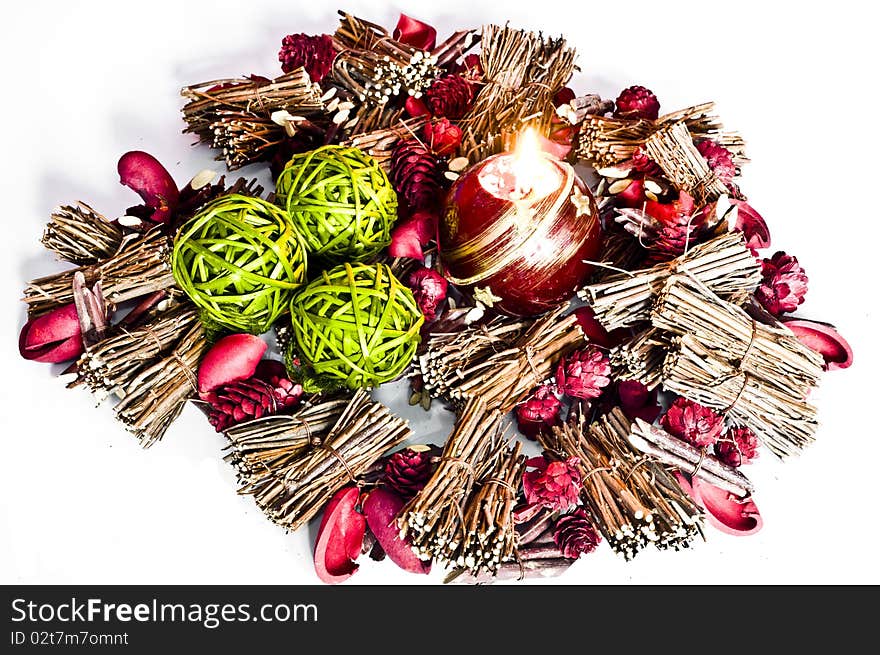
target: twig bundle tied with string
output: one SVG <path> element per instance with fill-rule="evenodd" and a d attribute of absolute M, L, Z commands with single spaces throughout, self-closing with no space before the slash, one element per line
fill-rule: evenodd
<path fill-rule="evenodd" d="M 560 358 L 584 343 L 584 335 L 574 315 L 563 316 L 567 307 L 561 306 L 532 322 L 497 318 L 485 326 L 471 327 L 452 335 L 436 334 L 431 336 L 425 353 L 419 357 L 418 364 L 426 388 L 433 397 L 444 398 L 459 403 L 470 398 L 481 398 L 488 408 L 509 412 L 533 389 L 549 378 Z"/>
<path fill-rule="evenodd" d="M 386 173 L 390 173 L 391 163 L 391 157 L 395 146 L 400 139 L 407 139 L 420 132 L 427 122 L 424 117 L 411 117 L 413 118 L 402 119 L 385 128 L 358 134 L 342 142 L 341 146 L 356 148 L 374 159 Z"/>
<path fill-rule="evenodd" d="M 577 153 L 581 159 L 594 164 L 598 168 L 612 167 L 631 158 L 637 148 L 645 148 L 645 142 L 658 130 L 682 121 L 694 139 L 712 139 L 730 151 L 737 166 L 747 162 L 744 140 L 738 134 L 725 132 L 721 121 L 715 114 L 715 103 L 708 102 L 664 115 L 654 121 L 642 119 L 636 120 L 606 117 L 599 115 L 589 115 L 581 125 Z"/>
<path fill-rule="evenodd" d="M 720 298 L 707 287 L 691 276 L 675 275 L 668 279 L 659 295 L 651 316 L 652 325 L 656 328 L 674 334 L 687 336 L 702 345 L 705 350 L 721 360 L 732 363 L 736 368 L 789 396 L 801 401 L 819 381 L 824 361 L 820 354 L 801 343 L 791 331 L 782 326 L 776 327 L 760 323 L 751 317 L 741 308 Z"/>
<path fill-rule="evenodd" d="M 233 425 L 224 432 L 229 442 L 224 459 L 236 468 L 239 482 L 246 485 L 253 484 L 265 477 L 273 475 L 287 468 L 306 450 L 321 443 L 349 404 L 349 398 L 314 396 L 293 415 L 273 415 Z"/>
<path fill-rule="evenodd" d="M 234 169 L 251 162 L 264 159 L 271 155 L 270 149 L 280 143 L 295 128 L 296 122 L 273 120 L 273 114 L 283 111 L 285 116 L 329 122 L 325 114 L 321 88 L 312 82 L 304 68 L 299 68 L 272 80 L 257 76 L 209 81 L 184 87 L 180 94 L 188 100 L 182 111 L 187 126 L 183 132 L 198 134 L 200 141 L 220 150 L 217 159 L 226 161 L 228 168 Z"/>
<path fill-rule="evenodd" d="M 62 206 L 53 211 L 42 237 L 42 243 L 49 250 L 53 252 L 61 259 L 80 266 L 95 264 L 102 260 L 112 257 L 118 250 L 122 242 L 124 234 L 124 230 L 83 202 L 79 201 L 74 205 Z"/>
<path fill-rule="evenodd" d="M 761 281 L 761 266 L 747 246 L 741 233 L 725 233 L 690 249 L 677 258 L 650 268 L 613 276 L 600 283 L 589 285 L 579 291 L 578 296 L 590 304 L 599 322 L 609 331 L 651 319 L 652 302 L 672 275 L 677 274 L 693 277 L 715 293 L 737 304 L 744 302 L 754 291 Z"/>
<path fill-rule="evenodd" d="M 356 393 L 320 445 L 315 445 L 289 462 L 282 459 L 283 467 L 244 485 L 239 492 L 252 495 L 260 509 L 274 522 L 280 526 L 293 531 L 306 523 L 320 511 L 335 492 L 347 484 L 353 483 L 385 452 L 413 435 L 405 420 L 393 415 L 384 405 L 372 401 L 367 393 L 361 390 Z"/>
<path fill-rule="evenodd" d="M 508 552 L 508 540 L 512 539 L 513 521 L 504 511 L 512 509 L 516 494 L 512 493 L 508 508 L 506 484 L 515 489 L 522 471 L 518 452 L 508 454 L 501 427 L 503 416 L 499 411 L 488 411 L 485 403 L 480 398 L 473 398 L 466 403 L 445 445 L 436 470 L 424 487 L 400 512 L 397 519 L 401 532 L 408 535 L 414 551 L 423 559 L 436 559 L 462 567 L 477 568 L 496 566 L 502 553 Z M 479 505 L 471 505 L 472 496 L 492 500 L 493 507 L 486 506 L 485 510 L 502 510 L 486 517 L 482 525 L 476 512 L 481 511 Z M 492 551 L 487 558 L 477 554 L 479 542 L 487 543 L 497 528 L 500 542 L 491 546 Z M 478 487 L 477 495 L 473 496 L 475 487 L 481 480 L 497 478 L 504 481 L 503 486 L 495 483 L 489 488 Z M 468 517 L 479 524 L 471 526 Z M 470 527 L 479 532 L 471 535 Z"/>
<path fill-rule="evenodd" d="M 142 446 L 146 448 L 162 438 L 170 425 L 180 414 L 187 400 L 196 395 L 197 385 L 196 373 L 200 361 L 208 346 L 203 325 L 195 320 L 168 354 L 157 360 L 116 391 L 121 400 L 114 408 L 118 418 L 139 439 Z"/>
<path fill-rule="evenodd" d="M 710 167 L 708 162 L 697 149 L 692 136 L 684 122 L 681 121 L 655 131 L 645 142 L 645 148 L 649 157 L 660 166 L 667 178 L 674 184 L 677 189 L 685 191 L 695 198 L 700 206 L 716 200 L 728 192 L 727 187 L 716 175 Z"/>
<path fill-rule="evenodd" d="M 689 547 L 692 541 L 702 534 L 702 512 L 687 495 L 670 472 L 656 460 L 636 450 L 628 441 L 632 424 L 618 407 L 587 426 L 580 412 L 576 411 L 564 425 L 554 428 L 552 434 L 541 434 L 538 439 L 547 452 L 563 459 L 577 457 L 583 482 L 582 498 L 595 523 L 615 552 L 629 560 L 651 543 L 659 549 L 680 549 Z"/>
<path fill-rule="evenodd" d="M 124 396 L 126 387 L 141 373 L 155 363 L 158 358 L 166 354 L 198 320 L 198 314 L 194 307 L 187 303 L 160 314 L 152 321 L 138 328 L 129 330 L 122 326 L 116 328 L 117 334 L 105 339 L 86 349 L 77 362 L 76 379 L 68 387 L 84 384 L 101 400 L 114 393 Z"/>
<path fill-rule="evenodd" d="M 501 150 L 505 146 L 504 139 L 518 132 L 527 124 L 532 124 L 542 133 L 547 133 L 555 112 L 553 97 L 569 80 L 575 68 L 575 50 L 569 47 L 563 38 L 554 39 L 532 32 L 514 29 L 508 26 L 485 25 L 482 32 L 480 60 L 486 83 L 477 96 L 473 107 L 462 122 L 463 136 L 462 153 L 472 161 L 478 161 Z"/>
<path fill-rule="evenodd" d="M 86 285 L 90 287 L 100 281 L 106 303 L 110 306 L 174 286 L 174 281 L 169 260 L 170 241 L 160 228 L 156 228 L 142 235 L 131 235 L 125 238 L 117 253 L 101 262 L 61 272 L 31 281 L 24 290 L 24 301 L 28 306 L 29 315 L 38 315 L 60 306 L 73 302 L 73 278 L 78 271 L 84 275 Z"/>

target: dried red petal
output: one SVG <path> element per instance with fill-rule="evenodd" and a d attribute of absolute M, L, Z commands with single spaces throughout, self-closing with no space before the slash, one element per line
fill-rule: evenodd
<path fill-rule="evenodd" d="M 392 35 L 394 39 L 420 50 L 429 51 L 433 50 L 436 45 L 436 29 L 430 25 L 401 13 L 397 24 Z"/>
<path fill-rule="evenodd" d="M 74 303 L 70 303 L 27 321 L 21 330 L 19 340 L 19 352 L 24 359 L 47 363 L 59 363 L 78 357 L 83 351 L 80 322 Z"/>
<path fill-rule="evenodd" d="M 632 421 L 639 418 L 649 423 L 653 423 L 661 413 L 662 409 L 658 401 L 658 392 L 657 388 L 650 390 L 641 382 L 634 380 L 624 380 L 619 382 L 617 387 L 621 410 Z"/>
<path fill-rule="evenodd" d="M 428 245 L 436 236 L 438 218 L 435 213 L 428 211 L 418 211 L 407 219 L 401 222 L 392 230 L 391 237 L 392 241 L 389 247 L 389 254 L 393 257 L 406 257 L 416 259 L 420 261 L 424 261 L 423 247 Z"/>
<path fill-rule="evenodd" d="M 131 151 L 124 154 L 118 161 L 117 169 L 120 177 L 120 183 L 134 190 L 142 199 L 147 208 L 153 211 L 148 218 L 153 221 L 159 223 L 167 222 L 172 216 L 177 207 L 179 196 L 178 186 L 163 165 L 154 157 L 146 152 L 138 151 Z"/>
<path fill-rule="evenodd" d="M 740 498 L 716 486 L 706 482 L 699 478 L 693 478 L 688 486 L 682 485 L 692 498 L 706 510 L 710 524 L 723 532 L 736 536 L 748 536 L 756 533 L 763 527 L 763 521 L 758 509 L 752 497 Z"/>
<path fill-rule="evenodd" d="M 319 529 L 315 547 L 314 562 L 317 575 L 326 584 L 337 584 L 351 577 L 359 566 L 354 562 L 361 553 L 361 548 L 366 530 L 366 520 L 356 509 L 360 493 L 358 487 L 350 486 L 341 489 L 334 494 L 325 509 Z"/>
<path fill-rule="evenodd" d="M 216 342 L 203 358 L 200 364 L 198 374 L 198 386 L 200 395 L 207 393 L 220 386 L 251 377 L 254 373 L 267 347 L 266 343 L 258 337 L 250 334 L 234 334 L 224 337 Z"/>
<path fill-rule="evenodd" d="M 802 319 L 784 318 L 782 320 L 785 326 L 790 329 L 801 343 L 822 355 L 825 361 L 825 369 L 830 370 L 847 368 L 853 364 L 853 351 L 849 344 L 837 331 L 833 325 L 827 323 Z"/>
<path fill-rule="evenodd" d="M 411 541 L 407 538 L 401 538 L 396 522 L 397 516 L 406 503 L 402 497 L 387 489 L 380 487 L 370 492 L 363 504 L 363 510 L 368 525 L 380 545 L 391 561 L 403 570 L 417 574 L 429 574 L 431 569 L 431 563 L 420 559 L 413 551 Z"/>

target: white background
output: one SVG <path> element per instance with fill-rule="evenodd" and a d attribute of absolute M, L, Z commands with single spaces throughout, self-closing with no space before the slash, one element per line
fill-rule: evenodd
<path fill-rule="evenodd" d="M 117 183 L 116 159 L 128 149 L 146 149 L 165 162 L 180 184 L 210 164 L 211 153 L 182 134 L 180 86 L 240 73 L 279 74 L 276 54 L 283 34 L 333 32 L 336 10 L 329 2 L 215 0 L 204 2 L 153 0 L 146 2 L 29 2 L 4 10 L 0 156 L 3 214 L 0 262 L 3 312 L 0 411 L 0 583 L 314 583 L 309 530 L 288 536 L 263 518 L 250 499 L 236 496 L 233 471 L 220 460 L 221 438 L 191 406 L 158 445 L 146 452 L 83 391 L 66 391 L 50 366 L 20 360 L 15 344 L 26 313 L 18 299 L 26 280 L 60 269 L 38 244 L 43 225 L 54 206 L 80 199 L 115 217 L 138 199 Z M 595 91 L 613 98 L 621 88 L 638 82 L 654 89 L 666 111 L 714 98 L 728 127 L 746 135 L 751 159 L 741 185 L 771 226 L 774 246 L 797 255 L 810 277 L 810 291 L 800 315 L 835 322 L 856 351 L 854 367 L 827 375 L 817 396 L 822 424 L 817 443 L 800 457 L 781 465 L 767 453 L 746 472 L 753 478 L 766 527 L 756 537 L 736 538 L 708 529 L 706 542 L 684 553 L 647 551 L 628 565 L 604 548 L 573 566 L 561 583 L 879 583 L 878 544 L 877 315 L 877 60 L 875 25 L 860 2 L 807 3 L 601 2 L 356 2 L 345 7 L 355 14 L 392 27 L 401 8 L 436 25 L 441 37 L 456 27 L 495 21 L 566 36 L 578 50 L 581 70 L 572 84 L 578 92 Z M 366 560 L 351 583 L 419 583 L 425 580 Z M 432 429 L 416 409 L 416 431 L 435 441 L 446 433 L 434 420 Z"/>

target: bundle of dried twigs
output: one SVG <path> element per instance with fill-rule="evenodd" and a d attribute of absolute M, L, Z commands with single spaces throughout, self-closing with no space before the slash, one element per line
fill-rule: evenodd
<path fill-rule="evenodd" d="M 191 304 L 182 304 L 167 312 L 161 313 L 152 321 L 138 328 L 129 330 L 123 324 L 116 328 L 116 335 L 105 339 L 86 349 L 77 362 L 76 378 L 67 387 L 72 387 L 84 384 L 101 400 L 114 393 L 124 394 L 128 384 L 170 350 L 191 327 L 198 322 L 198 313 Z"/>
<path fill-rule="evenodd" d="M 823 359 L 817 352 L 804 345 L 786 328 L 767 325 L 754 320 L 741 308 L 722 299 L 693 276 L 675 275 L 668 278 L 658 298 L 651 317 L 654 327 L 678 335 L 686 335 L 701 344 L 706 351 L 722 361 L 733 363 L 734 367 L 787 395 L 797 400 L 805 398 L 809 389 L 817 384 L 822 373 Z"/>
<path fill-rule="evenodd" d="M 111 257 L 98 263 L 61 272 L 31 281 L 25 289 L 23 301 L 27 303 L 29 315 L 38 315 L 60 306 L 73 302 L 73 277 L 78 272 L 82 273 L 89 287 L 100 281 L 105 299 L 110 306 L 174 286 L 174 281 L 169 261 L 170 241 L 160 228 L 156 228 L 142 235 L 131 235 L 125 238 L 117 253 Z"/>
<path fill-rule="evenodd" d="M 574 315 L 563 316 L 567 308 L 562 306 L 531 323 L 508 319 L 496 319 L 484 326 L 467 328 L 455 334 L 432 334 L 425 353 L 419 358 L 418 365 L 427 390 L 435 397 L 442 397 L 457 403 L 473 397 L 481 398 L 488 408 L 508 412 L 533 389 L 549 378 L 560 357 L 584 343 L 584 336 Z"/>
<path fill-rule="evenodd" d="M 423 489 L 398 514 L 398 527 L 408 535 L 414 550 L 424 559 L 437 559 L 460 567 L 485 568 L 496 563 L 512 542 L 513 521 L 511 515 L 516 492 L 507 494 L 505 484 L 515 489 L 524 464 L 519 462 L 519 451 L 508 452 L 501 428 L 503 416 L 499 411 L 487 411 L 486 404 L 477 397 L 467 402 L 445 446 L 436 470 Z M 494 512 L 483 520 L 478 515 L 481 507 L 470 503 L 474 487 L 482 480 L 491 480 L 496 477 L 504 482 L 480 487 L 475 497 L 493 501 L 485 509 Z M 487 558 L 476 554 L 480 543 L 489 543 L 495 530 L 499 530 L 500 542 L 493 544 Z M 468 528 L 472 521 L 474 529 L 483 530 L 478 534 L 470 534 Z"/>
<path fill-rule="evenodd" d="M 554 39 L 532 32 L 496 25 L 487 25 L 483 27 L 480 59 L 486 83 L 479 93 L 472 109 L 461 123 L 464 135 L 461 153 L 472 161 L 478 161 L 501 150 L 506 134 L 518 133 L 526 124 L 533 124 L 542 133 L 547 133 L 555 112 L 553 97 L 566 84 L 575 68 L 575 50 L 569 47 L 563 38 Z"/>
<path fill-rule="evenodd" d="M 578 292 L 579 297 L 589 303 L 602 325 L 609 330 L 627 326 L 650 319 L 652 303 L 672 275 L 693 277 L 713 292 L 735 303 L 743 303 L 754 291 L 761 280 L 761 266 L 746 246 L 742 233 L 725 233 L 690 249 L 683 255 L 669 262 L 664 262 L 653 267 L 611 277 L 600 283 L 587 286 Z"/>
<path fill-rule="evenodd" d="M 303 525 L 319 512 L 335 492 L 346 484 L 355 482 L 382 454 L 413 435 L 405 420 L 395 417 L 384 405 L 371 401 L 367 392 L 361 390 L 356 393 L 320 445 L 315 445 L 288 463 L 282 458 L 285 466 L 242 486 L 240 493 L 253 495 L 258 506 L 276 524 L 292 531 Z"/>
<path fill-rule="evenodd" d="M 390 167 L 390 160 L 395 144 L 401 139 L 407 139 L 419 133 L 426 122 L 425 117 L 415 117 L 400 120 L 389 127 L 358 134 L 343 142 L 342 145 L 358 148 L 374 158 L 387 172 Z"/>
<path fill-rule="evenodd" d="M 182 111 L 187 126 L 183 132 L 197 134 L 202 142 L 221 150 L 217 160 L 225 160 L 230 169 L 265 158 L 272 147 L 278 145 L 297 126 L 295 121 L 272 120 L 277 111 L 292 118 L 329 121 L 322 98 L 322 90 L 317 84 L 313 84 L 303 67 L 272 80 L 256 76 L 211 81 L 184 87 L 180 93 L 188 100 Z"/>
<path fill-rule="evenodd" d="M 609 357 L 615 379 L 622 380 L 635 380 L 652 389 L 662 382 L 662 369 L 665 357 L 670 343 L 662 331 L 649 327 L 637 333 L 630 339 L 611 349 Z"/>
<path fill-rule="evenodd" d="M 265 477 L 273 475 L 285 469 L 310 447 L 320 445 L 349 403 L 349 397 L 326 398 L 317 396 L 310 398 L 294 415 L 273 415 L 235 425 L 224 431 L 229 443 L 224 459 L 236 468 L 239 482 L 246 485 L 253 484 Z"/>
<path fill-rule="evenodd" d="M 667 179 L 673 183 L 677 189 L 685 191 L 697 200 L 698 206 L 713 202 L 728 191 L 727 186 L 714 173 L 706 160 L 697 149 L 692 136 L 684 122 L 680 121 L 656 130 L 645 142 L 645 148 L 649 157 L 661 167 Z"/>
<path fill-rule="evenodd" d="M 117 252 L 123 240 L 124 230 L 99 213 L 81 200 L 74 205 L 68 205 L 57 208 L 52 214 L 42 236 L 42 242 L 45 247 L 56 254 L 60 259 L 79 265 L 90 265 L 110 257 Z"/>
<path fill-rule="evenodd" d="M 812 442 L 818 425 L 816 408 L 804 400 L 805 394 L 796 397 L 793 388 L 784 389 L 785 377 L 775 373 L 772 385 L 764 379 L 722 359 L 695 338 L 690 335 L 675 339 L 664 363 L 664 387 L 683 396 L 727 415 L 736 423 L 749 427 L 770 450 L 781 457 L 795 454 Z"/>
<path fill-rule="evenodd" d="M 677 550 L 688 547 L 695 538 L 702 535 L 702 512 L 682 489 L 670 472 L 656 460 L 634 449 L 628 439 L 632 424 L 618 407 L 587 426 L 584 416 L 576 411 L 565 424 L 554 429 L 552 434 L 539 436 L 539 440 L 546 451 L 561 458 L 578 457 L 583 483 L 582 497 L 597 526 L 615 551 L 630 560 L 651 542 L 659 549 L 672 548 Z"/>
<path fill-rule="evenodd" d="M 611 118 L 599 115 L 587 116 L 581 127 L 577 153 L 580 158 L 594 164 L 599 168 L 612 167 L 631 158 L 636 149 L 645 147 L 645 143 L 655 131 L 682 121 L 695 139 L 711 138 L 733 153 L 735 164 L 740 165 L 748 161 L 745 155 L 745 143 L 738 134 L 725 132 L 719 118 L 714 114 L 715 106 L 711 101 L 662 116 L 655 121 Z"/>
<path fill-rule="evenodd" d="M 209 346 L 201 322 L 193 321 L 171 351 L 140 371 L 134 378 L 114 391 L 122 399 L 114 408 L 118 418 L 124 423 L 127 429 L 138 437 L 142 446 L 146 448 L 162 438 L 170 425 L 180 414 L 187 400 L 195 396 L 197 389 L 196 373 L 202 356 Z"/>

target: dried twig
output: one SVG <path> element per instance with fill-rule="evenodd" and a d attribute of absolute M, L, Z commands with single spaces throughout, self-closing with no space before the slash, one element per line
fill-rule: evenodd
<path fill-rule="evenodd" d="M 677 189 L 685 191 L 695 198 L 699 206 L 712 202 L 728 192 L 726 185 L 718 179 L 706 160 L 697 149 L 685 123 L 681 121 L 664 127 L 654 132 L 645 142 L 645 148 L 649 157 L 661 167 L 664 173 Z"/>
<path fill-rule="evenodd" d="M 124 234 L 123 229 L 97 212 L 84 202 L 79 201 L 74 205 L 67 205 L 57 208 L 52 214 L 42 236 L 42 242 L 46 248 L 55 253 L 61 259 L 79 265 L 87 265 L 94 264 L 115 254 L 121 245 Z"/>

